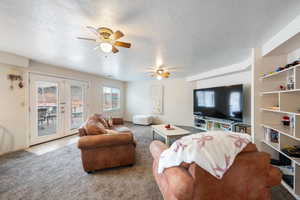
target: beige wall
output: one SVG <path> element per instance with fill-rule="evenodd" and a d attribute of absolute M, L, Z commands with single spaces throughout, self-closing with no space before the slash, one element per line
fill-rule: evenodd
<path fill-rule="evenodd" d="M 7 80 L 7 74 L 13 73 L 14 74 L 20 74 L 20 69 L 6 65 L 0 64 L 0 92 L 1 96 L 0 103 L 0 154 L 7 152 L 24 148 L 26 146 L 28 137 L 27 138 L 26 123 L 25 102 L 25 98 L 26 94 L 24 89 L 15 88 L 14 90 L 10 90 L 10 84 L 11 82 Z"/>
<path fill-rule="evenodd" d="M 35 72 L 45 74 L 50 74 L 62 77 L 66 77 L 74 79 L 87 81 L 89 85 L 87 101 L 88 107 L 88 114 L 97 113 L 102 113 L 102 86 L 113 86 L 121 89 L 121 109 L 110 113 L 106 113 L 107 115 L 118 116 L 123 116 L 125 104 L 124 103 L 125 98 L 124 87 L 125 83 L 121 81 L 113 80 L 90 74 L 65 69 L 41 63 L 33 61 L 31 61 L 28 68 L 15 67 L 10 65 L 0 64 L 0 92 L 1 96 L 0 107 L 0 154 L 26 148 L 28 145 L 30 131 L 28 128 L 29 123 L 27 118 L 28 114 L 27 110 L 28 106 L 28 86 L 26 82 L 25 88 L 21 89 L 15 87 L 14 91 L 9 89 L 10 83 L 6 76 L 11 73 L 16 74 L 21 74 L 24 76 L 24 80 L 27 80 L 27 76 L 28 72 Z"/>
<path fill-rule="evenodd" d="M 163 105 L 163 114 L 159 115 L 155 115 L 155 122 L 170 123 L 180 125 L 193 125 L 193 90 L 196 86 L 195 82 L 188 82 L 184 79 L 169 79 L 160 81 L 156 80 L 142 81 L 128 82 L 126 85 L 126 106 L 125 117 L 127 121 L 132 121 L 132 116 L 136 114 L 151 114 L 151 106 L 150 89 L 151 85 L 158 85 L 160 84 L 164 86 Z"/>

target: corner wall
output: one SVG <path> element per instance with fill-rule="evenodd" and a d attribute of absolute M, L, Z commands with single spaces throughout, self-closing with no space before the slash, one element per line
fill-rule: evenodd
<path fill-rule="evenodd" d="M 163 104 L 163 114 L 159 115 L 155 115 L 155 123 L 171 123 L 171 124 L 193 126 L 193 90 L 196 86 L 196 82 L 188 82 L 184 79 L 170 79 L 168 80 L 162 80 L 160 81 L 156 80 L 142 81 L 128 82 L 126 85 L 126 104 L 125 119 L 128 121 L 132 121 L 133 115 L 140 114 L 151 114 L 151 100 L 150 91 L 151 85 L 164 85 Z"/>

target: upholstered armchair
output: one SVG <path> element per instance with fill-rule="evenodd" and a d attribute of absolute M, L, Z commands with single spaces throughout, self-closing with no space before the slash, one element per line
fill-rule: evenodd
<path fill-rule="evenodd" d="M 169 147 L 159 141 L 153 141 L 149 147 L 153 157 L 153 174 L 161 192 L 165 200 L 247 200 L 271 200 L 270 188 L 275 185 L 279 185 L 281 180 L 281 174 L 279 170 L 271 165 L 270 164 L 270 155 L 263 152 L 258 152 L 254 144 L 248 144 L 245 148 L 236 158 L 233 164 L 220 181 L 194 163 L 192 164 L 183 163 L 181 166 L 165 169 L 162 174 L 158 174 L 157 170 L 160 154 Z"/>
<path fill-rule="evenodd" d="M 83 125 L 79 130 L 79 135 L 81 136 L 78 143 L 78 147 L 81 151 L 81 155 L 83 167 L 86 172 L 90 173 L 96 170 L 121 166 L 133 165 L 135 162 L 135 149 L 136 143 L 135 143 L 133 135 L 129 129 L 123 125 L 123 119 L 117 118 L 112 120 L 114 125 L 105 131 L 103 135 L 103 130 L 100 134 L 95 134 L 95 129 L 92 135 L 89 134 L 89 127 Z M 98 119 L 91 118 L 91 120 L 96 120 Z"/>

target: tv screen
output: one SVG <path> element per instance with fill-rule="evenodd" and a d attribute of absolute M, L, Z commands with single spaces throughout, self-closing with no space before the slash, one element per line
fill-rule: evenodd
<path fill-rule="evenodd" d="M 231 86 L 217 87 L 213 88 L 199 89 L 194 90 L 194 114 L 197 115 L 215 118 L 226 119 L 236 121 L 243 121 L 243 85 L 233 85 Z"/>

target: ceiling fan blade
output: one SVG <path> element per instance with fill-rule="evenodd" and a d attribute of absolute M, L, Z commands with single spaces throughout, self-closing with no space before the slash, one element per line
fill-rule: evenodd
<path fill-rule="evenodd" d="M 114 46 L 112 46 L 112 52 L 114 53 L 118 53 L 120 51 Z"/>
<path fill-rule="evenodd" d="M 96 41 L 96 39 L 89 38 L 81 37 L 77 37 L 77 39 L 85 40 L 92 41 Z"/>
<path fill-rule="evenodd" d="M 126 48 L 130 48 L 131 46 L 131 44 L 129 43 L 117 41 L 113 44 L 116 46 L 118 46 Z"/>
<path fill-rule="evenodd" d="M 125 35 L 120 31 L 118 30 L 115 32 L 114 33 L 112 37 L 113 40 L 115 40 L 119 39 Z"/>
<path fill-rule="evenodd" d="M 91 26 L 87 26 L 86 28 L 87 28 L 97 36 L 100 37 L 99 33 L 96 28 L 95 28 Z"/>
<path fill-rule="evenodd" d="M 163 72 L 165 73 L 161 74 L 162 77 L 167 78 L 171 75 L 170 74 L 169 72 Z"/>

